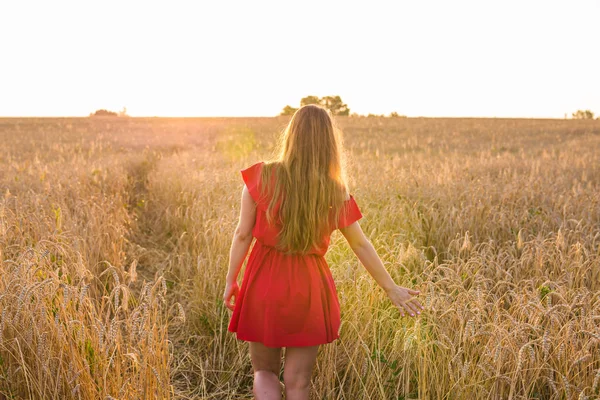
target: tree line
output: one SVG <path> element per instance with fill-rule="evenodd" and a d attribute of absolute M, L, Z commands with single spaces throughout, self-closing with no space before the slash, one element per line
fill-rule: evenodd
<path fill-rule="evenodd" d="M 90 113 L 89 117 L 97 117 L 95 116 L 102 117 L 106 116 L 115 117 L 127 117 L 127 111 L 126 107 L 122 107 L 124 108 L 119 112 L 116 112 L 105 109 L 101 109 L 97 110 L 93 113 Z"/>
<path fill-rule="evenodd" d="M 340 96 L 327 96 L 321 97 L 310 95 L 301 99 L 300 103 L 300 107 L 310 104 L 317 104 L 329 110 L 334 115 L 339 116 L 362 117 L 386 117 L 384 114 L 379 115 L 375 114 L 361 115 L 357 113 L 350 113 L 350 108 L 342 100 Z M 285 116 L 293 115 L 298 109 L 289 105 L 286 105 L 281 112 L 280 115 Z M 406 115 L 401 115 L 394 111 L 387 116 L 388 117 L 393 118 L 406 118 Z"/>
<path fill-rule="evenodd" d="M 576 112 L 572 113 L 572 118 L 575 119 L 584 119 L 589 120 L 594 119 L 594 113 L 590 110 L 577 110 Z"/>
<path fill-rule="evenodd" d="M 347 116 L 350 114 L 350 110 L 347 104 L 343 103 L 340 96 L 325 96 L 320 98 L 316 96 L 311 95 L 301 99 L 300 103 L 300 107 L 310 104 L 314 104 L 319 105 L 329 110 L 333 115 L 340 116 Z M 287 104 L 283 109 L 280 115 L 292 115 L 299 109 L 293 107 Z"/>
<path fill-rule="evenodd" d="M 363 116 L 356 113 L 350 114 L 350 108 L 342 100 L 340 96 L 327 96 L 321 97 L 310 95 L 301 99 L 300 103 L 300 107 L 310 104 L 317 104 L 329 110 L 333 115 L 340 116 L 350 116 L 356 117 Z M 119 112 L 110 111 L 105 109 L 96 110 L 94 113 L 90 113 L 90 117 L 99 116 L 127 117 L 127 110 L 124 106 L 123 109 Z M 572 119 L 585 120 L 593 120 L 595 115 L 591 110 L 578 110 L 572 113 Z M 292 115 L 299 109 L 288 105 L 286 105 L 281 112 L 280 115 Z M 389 117 L 394 118 L 406 118 L 406 115 L 401 115 L 394 111 L 389 114 Z M 369 117 L 385 117 L 385 115 L 371 114 L 371 113 L 366 116 Z M 568 117 L 565 113 L 565 119 Z M 596 118 L 600 120 L 600 117 Z"/>

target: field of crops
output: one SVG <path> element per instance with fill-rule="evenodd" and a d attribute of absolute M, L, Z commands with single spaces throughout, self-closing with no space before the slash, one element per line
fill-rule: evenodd
<path fill-rule="evenodd" d="M 403 318 L 355 257 L 339 232 L 334 232 L 327 256 L 341 301 L 341 339 L 320 348 L 312 384 L 314 399 L 592 399 L 600 397 L 600 121 L 348 117 L 337 119 L 344 134 L 351 190 L 364 216 L 360 222 L 397 284 L 419 288 L 426 309 L 418 319 Z M 239 170 L 272 155 L 279 131 L 286 125 L 288 117 L 269 118 L 112 118 L 0 119 L 0 399 L 251 399 L 252 374 L 247 345 L 226 330 L 231 312 L 221 304 L 231 238 L 238 216 L 242 182 Z"/>

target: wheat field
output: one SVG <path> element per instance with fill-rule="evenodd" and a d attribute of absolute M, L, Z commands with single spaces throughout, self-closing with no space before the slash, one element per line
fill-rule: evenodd
<path fill-rule="evenodd" d="M 349 117 L 336 120 L 344 133 L 351 190 L 364 216 L 360 223 L 397 284 L 419 288 L 426 309 L 418 319 L 403 319 L 355 257 L 339 232 L 334 232 L 327 257 L 341 300 L 341 339 L 320 348 L 311 388 L 315 399 L 588 399 L 600 398 L 600 121 L 501 119 L 452 119 Z M 0 399 L 251 399 L 252 374 L 247 345 L 226 330 L 231 313 L 221 304 L 230 243 L 238 215 L 242 183 L 239 170 L 273 155 L 278 135 L 289 117 L 268 118 L 0 118 Z"/>

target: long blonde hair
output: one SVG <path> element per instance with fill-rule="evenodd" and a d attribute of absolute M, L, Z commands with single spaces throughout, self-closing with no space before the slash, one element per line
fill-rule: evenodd
<path fill-rule="evenodd" d="M 274 182 L 271 199 L 267 211 L 267 221 L 272 224 L 275 218 L 274 211 L 278 201 L 281 200 L 278 216 L 282 227 L 278 240 L 279 249 L 288 253 L 305 253 L 314 246 L 322 242 L 324 235 L 329 233 L 330 217 L 336 221 L 348 195 L 345 173 L 345 160 L 341 133 L 334 123 L 332 116 L 328 110 L 316 105 L 305 105 L 297 110 L 282 133 L 279 156 L 274 160 L 264 164 L 261 177 L 261 182 Z M 268 185 L 262 185 L 263 193 Z"/>

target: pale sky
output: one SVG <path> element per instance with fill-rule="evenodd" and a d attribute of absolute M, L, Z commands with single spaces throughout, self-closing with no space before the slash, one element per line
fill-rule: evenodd
<path fill-rule="evenodd" d="M 579 109 L 589 109 L 600 115 L 600 0 L 540 1 L 527 0 L 479 1 L 402 1 L 267 1 L 255 0 L 233 1 L 50 1 L 0 0 L 0 116 L 86 116 L 100 107 L 116 111 L 126 107 L 131 116 L 275 116 L 287 104 L 298 107 L 301 97 L 339 95 L 353 112 L 383 114 L 393 111 L 409 116 L 562 117 Z"/>

